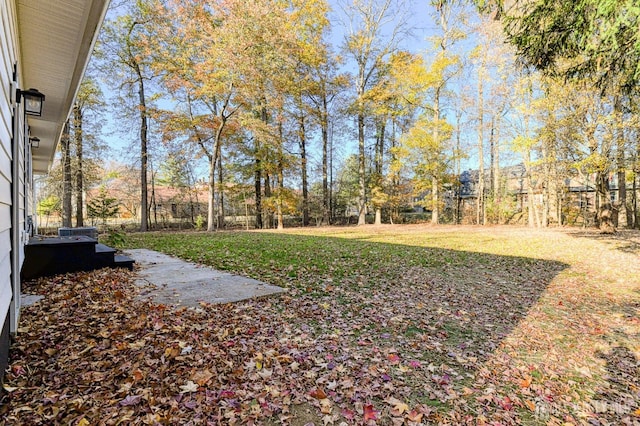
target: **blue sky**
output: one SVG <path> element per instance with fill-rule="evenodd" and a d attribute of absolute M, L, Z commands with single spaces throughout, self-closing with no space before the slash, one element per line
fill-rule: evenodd
<path fill-rule="evenodd" d="M 432 8 L 429 1 L 409 0 L 407 4 L 408 26 L 412 28 L 413 35 L 404 39 L 399 45 L 404 49 L 417 53 L 423 53 L 427 58 L 429 55 L 429 48 L 431 43 L 427 38 L 434 34 L 435 26 L 431 13 Z M 110 148 L 111 153 L 109 157 L 117 162 L 130 163 L 138 157 L 137 139 L 138 131 L 136 127 L 127 128 L 123 133 L 122 124 L 116 122 L 112 116 L 107 116 L 105 131 L 103 138 Z M 337 52 L 344 40 L 344 34 L 339 23 L 341 19 L 335 16 L 340 14 L 340 8 L 336 6 L 336 0 L 330 0 L 333 10 L 330 16 L 332 27 L 331 37 Z M 353 133 L 341 135 L 333 142 L 337 145 L 342 145 L 343 149 L 337 154 L 337 162 L 345 156 L 355 151 L 355 140 Z M 475 41 L 471 39 L 462 46 L 463 50 L 468 49 L 474 45 Z M 199 168 L 201 175 L 206 175 L 207 165 L 203 163 Z M 312 146 L 311 160 L 317 163 L 320 159 L 318 154 L 314 155 Z M 103 85 L 103 89 L 107 98 L 111 96 L 107 87 Z M 344 68 L 349 69 L 351 64 L 347 63 Z M 471 137 L 471 133 L 466 136 Z"/>

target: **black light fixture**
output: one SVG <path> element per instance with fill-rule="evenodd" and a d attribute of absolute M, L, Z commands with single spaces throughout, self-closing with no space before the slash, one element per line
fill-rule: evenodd
<path fill-rule="evenodd" d="M 40 140 L 38 137 L 30 137 L 29 140 L 30 144 L 32 148 L 39 148 Z"/>
<path fill-rule="evenodd" d="M 28 115 L 37 116 L 41 116 L 42 114 L 43 101 L 45 100 L 45 95 L 40 92 L 37 89 L 31 88 L 28 90 L 22 90 L 18 89 L 18 93 L 17 100 L 19 104 L 21 99 L 25 99 L 25 113 Z"/>

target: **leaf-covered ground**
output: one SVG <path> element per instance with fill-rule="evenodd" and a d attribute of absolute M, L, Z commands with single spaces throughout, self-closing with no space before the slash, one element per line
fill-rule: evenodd
<path fill-rule="evenodd" d="M 108 270 L 74 274 L 24 283 L 24 293 L 45 295 L 44 299 L 24 310 L 5 382 L 6 393 L 0 411 L 2 424 L 55 424 L 88 425 L 113 424 L 287 424 L 298 425 L 541 424 L 640 425 L 640 234 L 628 230 L 611 237 L 580 231 L 535 231 L 519 228 L 390 226 L 380 227 L 291 230 L 283 233 L 259 232 L 140 234 L 128 236 L 128 246 L 152 248 L 222 269 L 240 273 L 288 288 L 285 295 L 225 305 L 205 305 L 192 310 L 137 301 L 132 272 Z"/>

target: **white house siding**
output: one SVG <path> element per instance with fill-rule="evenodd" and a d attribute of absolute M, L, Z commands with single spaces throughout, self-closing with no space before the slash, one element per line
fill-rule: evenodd
<path fill-rule="evenodd" d="M 0 64 L 0 78 L 2 82 L 2 94 L 0 98 L 0 246 L 0 320 L 5 320 L 9 314 L 11 331 L 15 333 L 19 319 L 20 301 L 20 269 L 24 260 L 24 246 L 28 239 L 26 232 L 26 217 L 29 213 L 29 207 L 26 201 L 31 195 L 31 179 L 27 179 L 26 175 L 30 152 L 25 152 L 26 126 L 21 104 L 16 112 L 14 108 L 16 87 L 19 87 L 19 66 L 17 62 L 17 47 L 15 4 L 9 0 L 2 0 L 0 11 L 2 22 L 0 37 L 2 60 Z"/>
<path fill-rule="evenodd" d="M 24 259 L 24 246 L 27 241 L 25 230 L 25 215 L 26 211 L 25 207 L 25 184 L 26 180 L 25 173 L 25 141 L 27 138 L 25 127 L 24 115 L 21 107 L 14 118 L 15 128 L 15 132 L 13 140 L 12 156 L 15 160 L 12 164 L 12 186 L 11 205 L 16 207 L 12 211 L 11 251 L 16 253 L 12 258 L 12 274 L 11 278 L 14 296 L 12 302 L 10 310 L 11 318 L 11 332 L 16 332 L 19 320 L 21 287 L 20 278 L 20 272 Z"/>
<path fill-rule="evenodd" d="M 15 18 L 15 10 L 13 2 L 5 0 L 0 3 L 0 13 L 2 25 L 0 27 L 0 44 L 2 55 L 0 65 L 0 82 L 2 89 L 0 96 L 0 324 L 6 324 L 6 320 L 9 313 L 13 294 L 12 271 L 11 245 L 12 231 L 11 225 L 12 221 L 12 193 L 11 189 L 12 175 L 12 166 L 11 161 L 12 149 L 13 108 L 12 103 L 14 87 L 12 83 L 14 65 L 16 61 Z"/>

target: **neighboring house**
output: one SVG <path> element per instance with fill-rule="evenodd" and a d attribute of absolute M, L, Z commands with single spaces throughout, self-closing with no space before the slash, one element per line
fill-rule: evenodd
<path fill-rule="evenodd" d="M 207 188 L 203 185 L 197 185 L 193 188 L 161 186 L 155 186 L 149 190 L 150 201 L 149 206 L 152 218 L 156 215 L 159 222 L 164 222 L 182 219 L 193 219 L 199 215 L 207 217 Z M 120 209 L 117 219 L 139 219 L 138 214 L 140 203 L 140 197 L 139 186 L 132 189 L 126 179 L 118 178 L 109 181 L 105 186 L 108 196 L 114 198 L 118 201 Z M 100 191 L 100 186 L 87 190 L 86 199 L 88 203 L 97 197 Z"/>
<path fill-rule="evenodd" d="M 165 221 L 171 219 L 193 219 L 199 215 L 207 217 L 207 193 L 206 188 L 201 187 L 193 189 L 185 188 L 178 188 L 166 186 L 156 186 L 153 191 L 153 197 L 151 205 L 152 215 L 157 215 L 159 220 Z"/>
<path fill-rule="evenodd" d="M 0 341 L 0 371 L 4 371 L 7 362 L 10 333 L 16 333 L 20 309 L 20 272 L 24 259 L 24 247 L 34 226 L 33 219 L 35 215 L 33 174 L 43 174 L 48 172 L 65 123 L 70 112 L 109 2 L 104 0 L 0 0 L 0 198 L 0 320 L 3 325 Z M 28 103 L 24 93 L 34 87 L 45 96 L 41 116 L 28 115 L 24 108 Z"/>

